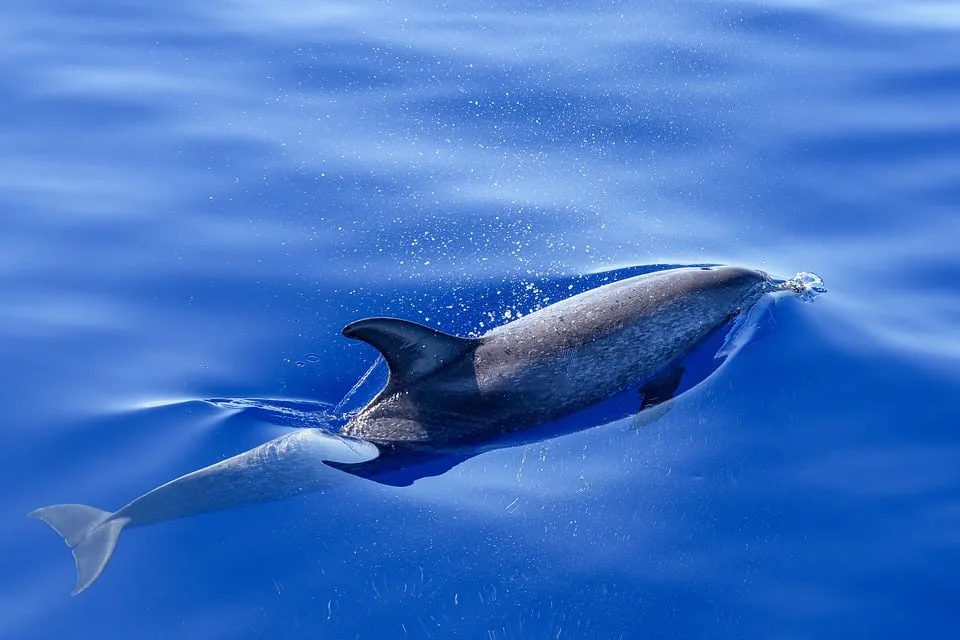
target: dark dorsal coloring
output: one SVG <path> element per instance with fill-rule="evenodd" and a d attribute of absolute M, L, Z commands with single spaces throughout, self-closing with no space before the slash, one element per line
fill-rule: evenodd
<path fill-rule="evenodd" d="M 480 339 L 457 337 L 426 326 L 405 320 L 393 318 L 368 318 L 351 323 L 342 330 L 344 336 L 361 340 L 376 348 L 384 358 L 390 370 L 389 385 L 396 386 L 410 383 L 441 368 L 446 364 L 464 356 L 479 344 Z"/>
<path fill-rule="evenodd" d="M 681 355 L 771 290 L 771 279 L 762 272 L 733 267 L 671 269 L 622 280 L 582 293 L 492 330 L 478 339 L 460 338 L 402 320 L 378 318 L 352 323 L 343 332 L 377 347 L 389 364 L 390 378 L 385 388 L 341 430 L 341 435 L 364 439 L 382 445 L 402 445 L 438 449 L 483 442 L 576 412 L 626 388 L 647 384 Z M 670 388 L 670 380 L 648 387 L 662 393 Z"/>

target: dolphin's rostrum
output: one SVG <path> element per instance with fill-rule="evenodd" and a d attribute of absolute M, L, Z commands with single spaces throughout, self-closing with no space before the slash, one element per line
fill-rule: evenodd
<path fill-rule="evenodd" d="M 725 266 L 669 269 L 617 281 L 577 295 L 494 329 L 479 338 L 461 338 L 401 319 L 373 318 L 354 322 L 344 329 L 345 336 L 365 341 L 379 350 L 388 364 L 389 379 L 382 391 L 335 434 L 317 429 L 299 429 L 242 454 L 180 477 L 151 491 L 113 513 L 78 504 L 55 505 L 38 509 L 29 514 L 50 524 L 73 550 L 78 576 L 73 594 L 84 590 L 99 577 L 112 554 L 122 529 L 321 490 L 349 476 L 330 467 L 390 484 L 389 473 L 429 460 L 438 461 L 440 472 L 485 449 L 549 437 L 536 430 L 539 425 L 557 423 L 622 391 L 639 390 L 635 410 L 645 411 L 671 400 L 681 386 L 684 370 L 680 359 L 739 315 L 753 308 L 766 294 L 784 290 L 803 295 L 811 290 L 810 280 L 775 281 L 761 271 Z M 436 465 L 419 476 L 437 474 Z M 583 422 L 567 429 L 592 427 Z"/>

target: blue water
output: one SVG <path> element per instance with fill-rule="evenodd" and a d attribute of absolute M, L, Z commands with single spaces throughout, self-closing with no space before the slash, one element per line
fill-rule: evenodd
<path fill-rule="evenodd" d="M 11 0 L 0 13 L 0 347 L 4 445 L 0 454 L 0 638 L 851 638 L 951 637 L 960 621 L 960 294 L 960 10 L 955 3 L 913 0 L 728 2 L 482 3 L 164 2 Z M 529 446 L 492 451 L 405 489 L 355 483 L 341 490 L 125 532 L 102 579 L 75 598 L 71 555 L 49 527 L 24 515 L 40 505 L 74 501 L 112 510 L 163 482 L 266 441 L 292 423 L 199 402 L 208 397 L 338 403 L 375 359 L 372 349 L 338 335 L 345 323 L 367 315 L 396 315 L 461 333 L 479 332 L 563 296 L 580 276 L 656 263 L 734 263 L 789 276 L 800 270 L 819 272 L 831 291 L 813 304 L 783 300 L 763 334 L 660 420 L 639 430 L 617 423 Z"/>

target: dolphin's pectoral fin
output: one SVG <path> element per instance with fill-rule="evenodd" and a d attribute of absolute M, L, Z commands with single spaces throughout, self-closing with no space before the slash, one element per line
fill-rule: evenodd
<path fill-rule="evenodd" d="M 680 365 L 676 365 L 658 376 L 649 381 L 641 387 L 639 391 L 642 396 L 642 400 L 640 410 L 648 409 L 673 399 L 680 385 L 685 368 Z"/>
<path fill-rule="evenodd" d="M 631 423 L 631 429 L 639 429 L 649 425 L 661 418 L 672 408 L 676 393 L 680 386 L 685 367 L 677 365 L 649 381 L 640 388 L 639 392 L 642 397 L 640 410 Z"/>
<path fill-rule="evenodd" d="M 388 364 L 391 381 L 410 381 L 437 369 L 474 348 L 480 343 L 479 339 L 457 337 L 417 323 L 393 318 L 368 318 L 351 323 L 342 330 L 344 336 L 361 340 L 378 349 Z"/>
<path fill-rule="evenodd" d="M 671 410 L 674 404 L 674 400 L 670 399 L 643 410 L 632 417 L 630 421 L 630 429 L 637 430 L 647 427 L 663 417 Z"/>

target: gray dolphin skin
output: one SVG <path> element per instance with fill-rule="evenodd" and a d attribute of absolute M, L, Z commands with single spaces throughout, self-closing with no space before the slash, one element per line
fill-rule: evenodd
<path fill-rule="evenodd" d="M 412 443 L 429 448 L 462 444 L 496 437 L 568 415 L 649 378 L 778 286 L 763 272 L 735 267 L 702 267 L 665 270 L 618 281 L 579 294 L 499 327 L 478 338 L 459 338 L 407 321 L 388 318 L 371 318 L 350 324 L 343 330 L 345 336 L 362 340 L 379 349 L 387 363 L 391 374 L 383 391 L 342 429 L 340 434 L 381 444 Z"/>
<path fill-rule="evenodd" d="M 74 595 L 86 589 L 101 575 L 124 529 L 323 490 L 353 476 L 349 471 L 387 460 L 398 451 L 443 452 L 496 447 L 497 440 L 570 415 L 635 386 L 645 397 L 639 411 L 671 399 L 679 383 L 678 369 L 670 365 L 723 326 L 752 307 L 767 294 L 785 290 L 802 295 L 809 287 L 802 280 L 776 281 L 761 271 L 725 266 L 668 269 L 618 281 L 576 295 L 497 328 L 478 338 L 463 338 L 400 319 L 374 318 L 354 322 L 343 330 L 345 336 L 365 341 L 380 351 L 389 366 L 389 379 L 383 390 L 336 434 L 317 429 L 299 429 L 246 452 L 168 482 L 112 513 L 79 504 L 60 504 L 37 509 L 29 514 L 48 523 L 72 549 L 78 571 Z"/>
<path fill-rule="evenodd" d="M 299 429 L 238 455 L 177 478 L 141 496 L 113 513 L 80 504 L 62 504 L 40 508 L 28 514 L 45 522 L 61 535 L 74 554 L 78 580 L 71 594 L 76 595 L 88 587 L 99 577 L 113 553 L 122 530 L 245 505 L 278 500 L 309 492 L 321 491 L 348 477 L 325 466 L 322 462 L 361 463 L 377 457 L 379 452 L 375 445 L 365 441 L 343 438 L 315 429 Z"/>

